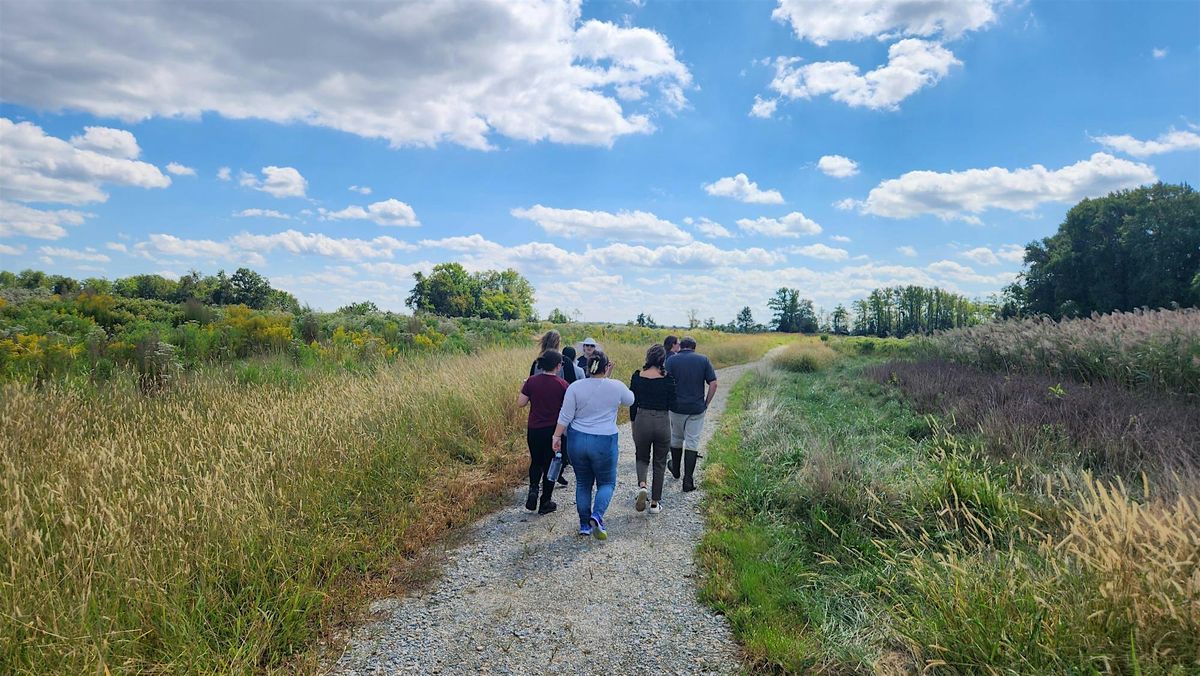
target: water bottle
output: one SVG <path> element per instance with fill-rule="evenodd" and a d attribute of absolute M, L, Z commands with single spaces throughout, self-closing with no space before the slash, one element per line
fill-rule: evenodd
<path fill-rule="evenodd" d="M 546 477 L 548 482 L 556 482 L 558 479 L 563 467 L 563 457 L 561 452 L 556 452 L 548 468 Z"/>

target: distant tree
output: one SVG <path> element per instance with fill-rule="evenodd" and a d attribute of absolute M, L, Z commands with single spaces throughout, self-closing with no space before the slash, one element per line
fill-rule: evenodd
<path fill-rule="evenodd" d="M 16 286 L 27 289 L 46 288 L 48 283 L 46 283 L 47 275 L 43 272 L 30 269 L 22 270 L 17 276 L 16 281 Z"/>
<path fill-rule="evenodd" d="M 703 325 L 705 329 L 711 330 L 715 330 L 717 327 L 717 325 L 714 317 L 709 317 L 704 321 Z"/>
<path fill-rule="evenodd" d="M 60 275 L 54 275 L 47 278 L 52 293 L 61 295 L 75 293 L 80 289 L 80 283 L 73 278 Z"/>
<path fill-rule="evenodd" d="M 847 310 L 842 304 L 838 304 L 835 308 L 831 316 L 831 329 L 832 333 L 840 335 L 845 335 L 849 333 L 849 314 Z"/>
<path fill-rule="evenodd" d="M 639 313 L 633 322 L 638 326 L 642 326 L 642 327 L 646 326 L 646 315 L 643 313 Z"/>
<path fill-rule="evenodd" d="M 370 301 L 360 301 L 343 306 L 337 309 L 337 314 L 356 315 L 365 315 L 379 312 L 378 306 Z"/>
<path fill-rule="evenodd" d="M 738 332 L 747 333 L 752 331 L 755 323 L 752 314 L 751 309 L 746 305 L 738 314 L 735 320 L 735 327 Z"/>
<path fill-rule="evenodd" d="M 1194 281 L 1200 273 L 1200 194 L 1186 184 L 1172 185 L 1160 182 L 1150 186 L 1116 192 L 1097 199 L 1085 199 L 1070 209 L 1056 234 L 1026 246 L 1025 259 L 1029 269 L 1024 273 L 1024 305 L 1020 310 L 1057 317 L 1083 315 L 1095 312 L 1128 311 L 1140 307 L 1200 306 L 1200 294 Z M 1011 294 L 1015 303 L 1020 296 Z"/>
<path fill-rule="evenodd" d="M 559 324 L 563 324 L 570 323 L 570 318 L 558 308 L 556 307 L 548 315 L 547 319 L 550 323 Z"/>
<path fill-rule="evenodd" d="M 272 288 L 267 279 L 260 274 L 248 268 L 243 267 L 236 270 L 230 278 L 230 283 L 233 293 L 233 304 L 242 304 L 254 309 L 265 309 L 271 299 Z"/>
<path fill-rule="evenodd" d="M 698 310 L 694 308 L 688 310 L 688 329 L 695 329 L 699 327 L 701 323 L 698 314 Z"/>
<path fill-rule="evenodd" d="M 456 317 L 469 316 L 509 320 L 533 317 L 533 286 L 515 270 L 496 271 L 490 270 L 470 275 L 459 263 L 444 263 L 436 266 L 428 276 L 420 272 L 414 273 L 415 286 L 405 303 L 418 311 Z"/>
<path fill-rule="evenodd" d="M 176 298 L 178 286 L 177 282 L 157 274 L 142 274 L 118 279 L 113 282 L 113 292 L 124 297 L 174 302 Z"/>
<path fill-rule="evenodd" d="M 88 278 L 82 281 L 81 290 L 91 292 L 97 294 L 112 294 L 112 282 L 103 278 Z"/>

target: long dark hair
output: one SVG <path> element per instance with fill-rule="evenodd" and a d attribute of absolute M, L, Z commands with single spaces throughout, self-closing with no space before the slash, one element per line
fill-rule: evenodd
<path fill-rule="evenodd" d="M 666 348 L 662 345 L 655 344 L 646 350 L 645 362 L 643 366 L 643 370 L 653 367 L 657 368 L 661 371 L 665 371 Z"/>
<path fill-rule="evenodd" d="M 576 381 L 576 375 L 575 368 L 577 368 L 576 359 L 576 353 L 573 347 L 569 346 L 563 348 L 562 353 L 563 375 L 563 379 L 570 383 Z"/>

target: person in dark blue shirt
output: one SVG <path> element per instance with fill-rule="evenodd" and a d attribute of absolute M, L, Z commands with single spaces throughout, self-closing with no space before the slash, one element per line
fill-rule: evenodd
<path fill-rule="evenodd" d="M 699 440 L 707 408 L 717 390 L 717 377 L 709 357 L 696 352 L 696 340 L 686 335 L 679 343 L 680 351 L 666 360 L 665 367 L 676 383 L 676 400 L 670 411 L 671 445 L 667 468 L 676 479 L 680 479 L 680 464 L 682 459 L 683 477 L 682 491 L 695 491 L 694 472 L 699 456 Z"/>

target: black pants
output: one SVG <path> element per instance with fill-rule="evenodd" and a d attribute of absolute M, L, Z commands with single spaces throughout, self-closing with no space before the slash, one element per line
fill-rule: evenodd
<path fill-rule="evenodd" d="M 546 481 L 546 473 L 554 456 L 552 445 L 555 426 L 527 429 L 527 441 L 530 453 L 529 484 L 531 489 L 537 488 L 540 482 L 543 491 L 542 500 L 544 502 L 549 500 L 554 486 L 553 482 Z"/>

